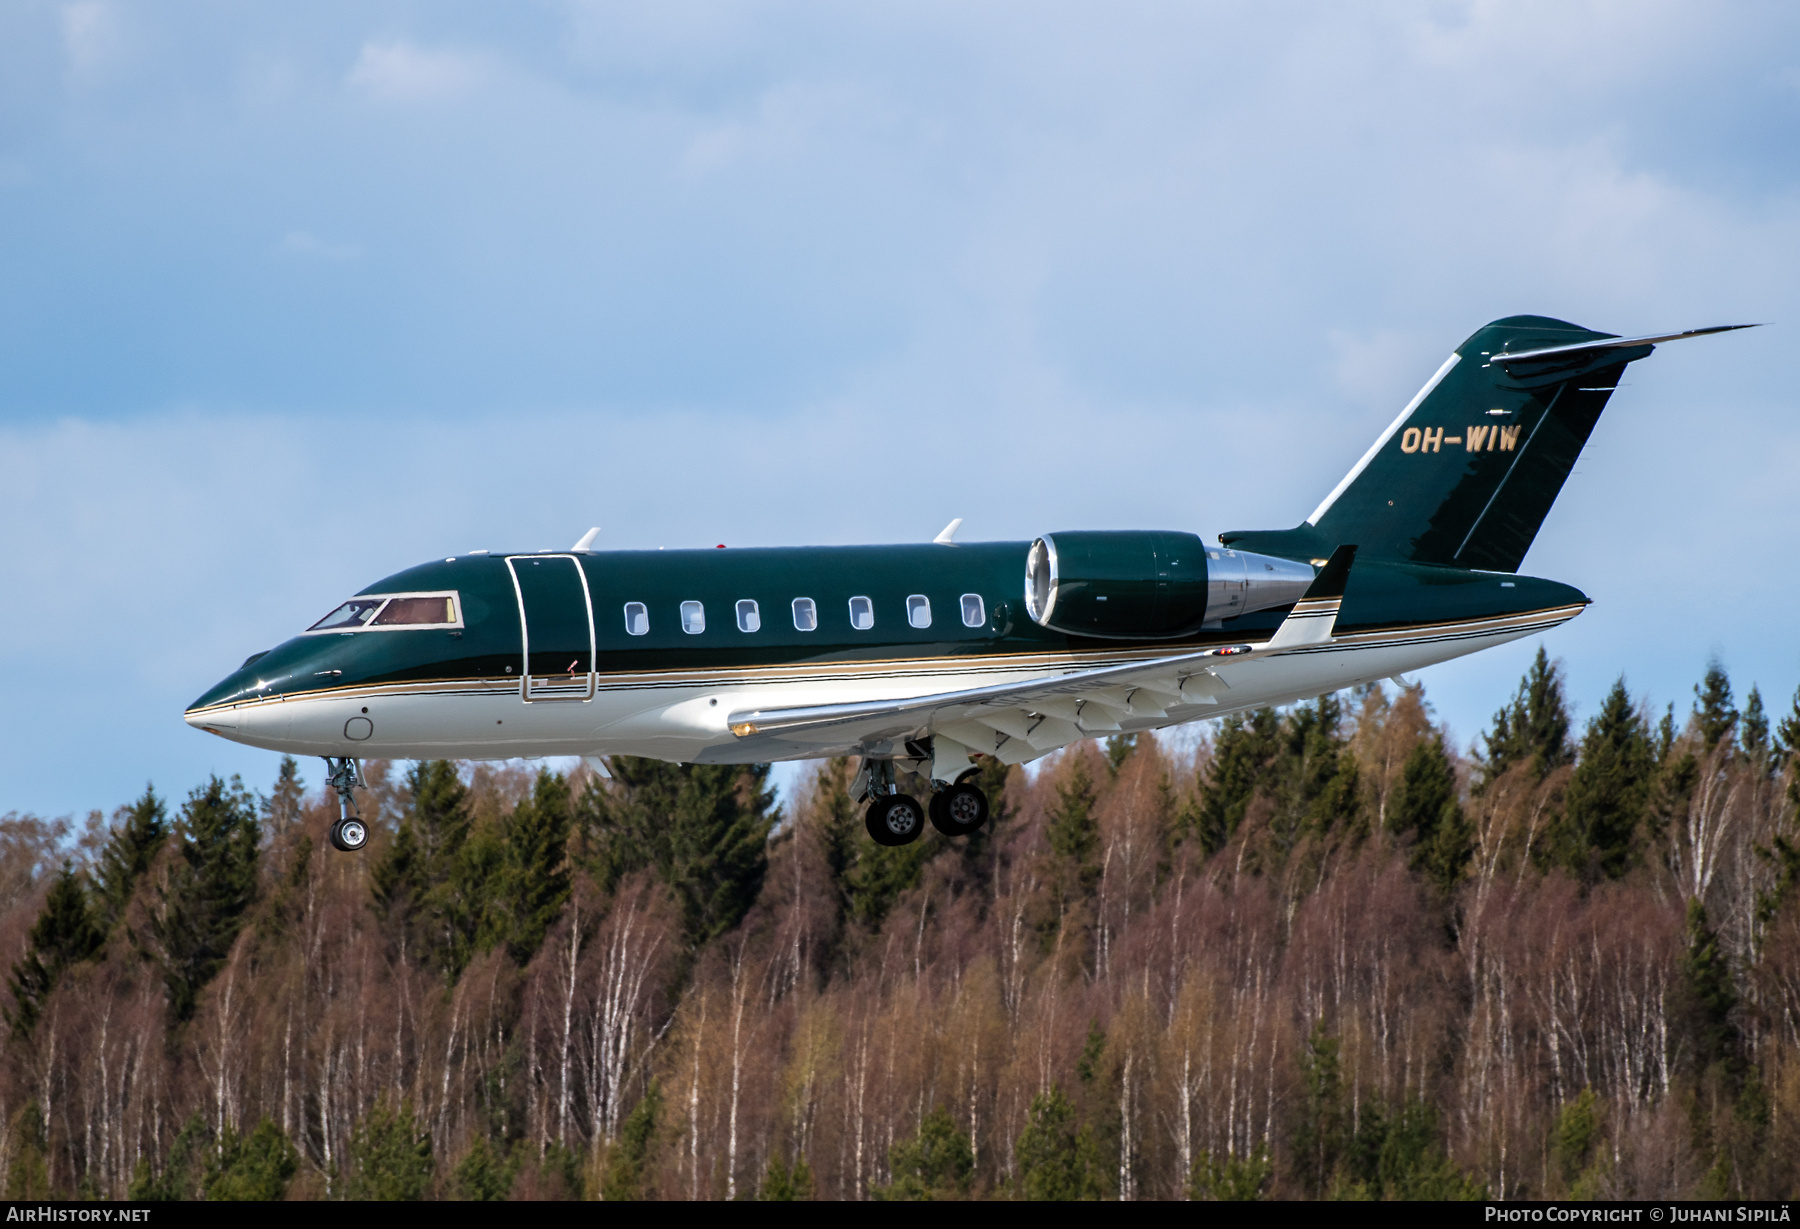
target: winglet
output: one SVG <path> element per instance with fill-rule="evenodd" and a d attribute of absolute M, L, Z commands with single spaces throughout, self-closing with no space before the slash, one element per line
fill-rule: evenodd
<path fill-rule="evenodd" d="M 584 552 L 590 549 L 601 532 L 600 527 L 592 527 L 575 543 L 571 550 L 575 552 Z"/>
<path fill-rule="evenodd" d="M 1305 593 L 1276 631 L 1266 647 L 1270 650 L 1284 650 L 1327 643 L 1331 638 L 1349 574 L 1357 549 L 1356 545 L 1340 545 L 1332 553 Z"/>
<path fill-rule="evenodd" d="M 954 545 L 954 537 L 964 519 L 959 517 L 952 519 L 949 523 L 933 540 L 934 544 L 947 545 Z"/>

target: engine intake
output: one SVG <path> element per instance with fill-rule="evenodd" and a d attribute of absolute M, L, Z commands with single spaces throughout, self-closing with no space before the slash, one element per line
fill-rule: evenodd
<path fill-rule="evenodd" d="M 1310 585 L 1315 572 L 1308 564 L 1207 545 L 1195 534 L 1168 531 L 1085 531 L 1042 536 L 1033 543 L 1026 562 L 1025 597 L 1028 613 L 1039 625 L 1069 634 L 1113 639 L 1166 639 L 1192 634 L 1223 619 L 1295 603 Z"/>

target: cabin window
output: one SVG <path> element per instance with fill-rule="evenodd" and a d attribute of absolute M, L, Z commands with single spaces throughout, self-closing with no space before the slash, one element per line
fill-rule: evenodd
<path fill-rule="evenodd" d="M 308 629 L 309 631 L 354 630 L 364 627 L 386 599 L 379 597 L 353 599 L 344 603 Z"/>
<path fill-rule="evenodd" d="M 871 599 L 865 596 L 857 596 L 850 599 L 849 604 L 850 620 L 853 628 L 857 630 L 868 630 L 873 627 L 874 619 Z"/>
<path fill-rule="evenodd" d="M 906 597 L 906 608 L 907 618 L 910 626 L 921 629 L 930 627 L 932 622 L 930 604 L 928 597 L 916 594 Z"/>
<path fill-rule="evenodd" d="M 986 621 L 985 605 L 982 597 L 978 594 L 963 594 L 960 600 L 962 620 L 965 626 L 975 628 L 983 626 Z"/>
<path fill-rule="evenodd" d="M 680 615 L 682 630 L 688 634 L 699 634 L 705 631 L 705 620 L 703 604 L 698 601 L 685 601 L 680 604 Z"/>
<path fill-rule="evenodd" d="M 812 598 L 803 597 L 792 600 L 793 623 L 796 629 L 805 632 L 815 631 L 818 625 L 816 605 Z"/>
<path fill-rule="evenodd" d="M 638 636 L 647 634 L 649 628 L 646 604 L 640 602 L 628 602 L 624 608 L 626 630 L 629 635 Z"/>
<path fill-rule="evenodd" d="M 370 626 L 389 626 L 446 625 L 456 623 L 455 600 L 449 596 L 430 596 L 426 597 L 397 597 L 389 601 L 372 622 Z"/>
<path fill-rule="evenodd" d="M 745 599 L 737 602 L 735 607 L 737 628 L 740 632 L 753 633 L 760 629 L 760 615 L 758 603 L 754 600 Z"/>

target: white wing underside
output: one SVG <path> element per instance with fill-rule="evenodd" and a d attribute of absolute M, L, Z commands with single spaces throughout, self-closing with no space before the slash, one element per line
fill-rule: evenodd
<path fill-rule="evenodd" d="M 1075 671 L 1052 677 L 895 700 L 734 712 L 728 721 L 740 740 L 772 735 L 789 741 L 868 745 L 928 735 L 1013 763 L 1025 762 L 1082 739 L 1191 720 L 1228 707 L 1232 686 L 1226 677 L 1256 660 L 1329 645 L 1340 601 L 1336 597 L 1302 600 L 1264 644 L 1214 647 L 1146 662 Z"/>

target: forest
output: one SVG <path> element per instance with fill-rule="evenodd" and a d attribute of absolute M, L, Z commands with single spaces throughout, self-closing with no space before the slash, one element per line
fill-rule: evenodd
<path fill-rule="evenodd" d="M 1542 653 L 1471 747 L 1451 746 L 1419 687 L 1378 685 L 1156 736 L 1078 744 L 1024 769 L 982 764 L 995 818 L 972 838 L 876 846 L 850 793 L 855 760 L 820 762 L 778 807 L 768 770 L 611 758 L 608 775 L 514 763 L 368 763 L 361 809 L 376 834 L 361 855 L 334 852 L 324 838 L 337 803 L 283 759 L 264 793 L 235 779 L 153 785 L 108 816 L 0 818 L 0 964 L 7 1044 L 0 1076 L 0 1172 L 13 1199 L 1243 1199 L 1794 1198 L 1800 1182 L 1800 697 L 1782 714 L 1711 666 L 1685 712 L 1653 710 L 1621 680 L 1578 726 L 1559 669 Z"/>

